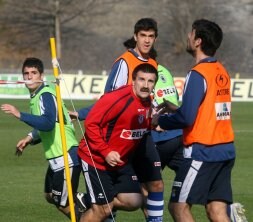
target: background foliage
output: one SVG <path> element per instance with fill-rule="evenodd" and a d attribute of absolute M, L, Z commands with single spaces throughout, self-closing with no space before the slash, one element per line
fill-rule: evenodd
<path fill-rule="evenodd" d="M 222 28 L 224 32 L 224 40 L 217 56 L 226 66 L 231 75 L 240 72 L 242 77 L 252 77 L 253 62 L 252 55 L 253 42 L 251 37 L 253 32 L 253 0 L 215 0 L 211 1 L 197 0 L 184 0 L 180 1 L 170 0 L 159 0 L 155 1 L 149 0 L 58 0 L 0 0 L 0 42 L 1 46 L 0 57 L 0 70 L 13 69 L 19 68 L 26 56 L 38 56 L 45 62 L 46 68 L 51 69 L 51 60 L 49 44 L 49 37 L 56 36 L 60 50 L 59 54 L 65 72 L 76 72 L 81 69 L 85 73 L 100 73 L 104 70 L 109 71 L 114 60 L 125 50 L 122 43 L 133 35 L 133 27 L 136 21 L 142 17 L 153 17 L 158 21 L 159 35 L 156 44 L 159 56 L 159 62 L 169 68 L 175 76 L 184 76 L 194 60 L 185 52 L 186 36 L 191 29 L 191 24 L 195 19 L 204 18 L 216 21 Z"/>

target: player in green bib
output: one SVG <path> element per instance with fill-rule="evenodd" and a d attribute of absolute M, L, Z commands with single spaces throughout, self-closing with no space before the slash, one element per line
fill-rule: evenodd
<path fill-rule="evenodd" d="M 59 210 L 67 216 L 70 217 L 70 212 L 68 200 L 68 196 L 65 177 L 65 170 L 61 138 L 57 107 L 55 90 L 49 86 L 43 83 L 43 72 L 44 70 L 42 61 L 36 58 L 27 58 L 24 62 L 22 70 L 23 75 L 23 79 L 27 81 L 26 86 L 30 93 L 30 106 L 31 114 L 19 111 L 17 108 L 9 104 L 4 104 L 0 107 L 3 111 L 14 116 L 25 123 L 32 127 L 33 129 L 29 134 L 18 142 L 16 148 L 16 153 L 19 157 L 25 148 L 29 144 L 33 145 L 41 142 L 44 149 L 45 156 L 49 164 L 45 179 L 45 197 L 48 202 L 55 205 Z M 75 131 L 65 106 L 63 105 L 64 126 L 68 153 L 68 158 L 72 184 L 72 189 L 73 193 L 76 193 L 78 187 L 81 168 L 79 164 L 77 153 L 78 143 L 75 137 Z"/>

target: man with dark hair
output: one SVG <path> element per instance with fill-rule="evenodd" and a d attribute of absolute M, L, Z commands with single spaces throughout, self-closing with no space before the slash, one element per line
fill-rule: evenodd
<path fill-rule="evenodd" d="M 142 183 L 142 191 L 145 199 L 147 199 L 148 193 L 145 184 L 150 181 L 154 180 L 154 175 L 160 175 L 153 163 L 159 164 L 157 161 L 160 157 L 161 167 L 163 169 L 167 166 L 175 172 L 176 172 L 180 165 L 183 160 L 183 152 L 182 133 L 182 129 L 168 130 L 153 129 L 150 133 L 145 134 L 145 136 L 141 142 L 139 147 L 137 150 L 133 160 L 133 165 L 140 182 Z M 158 65 L 158 80 L 154 89 L 153 100 L 153 110 L 158 110 L 163 107 L 169 102 L 174 105 L 176 109 L 178 105 L 178 94 L 174 82 L 172 74 L 166 68 L 159 64 Z M 148 202 L 143 204 L 143 211 L 146 218 L 150 214 L 149 218 L 151 219 L 152 211 L 155 212 L 152 208 Z M 124 46 L 128 49 L 135 48 L 136 44 L 134 37 L 124 42 Z M 157 54 L 156 50 L 152 47 L 148 55 L 156 61 Z M 154 208 L 158 211 L 159 207 Z"/>
<path fill-rule="evenodd" d="M 114 90 L 122 86 L 132 84 L 132 72 L 138 65 L 143 64 L 148 64 L 152 65 L 157 69 L 157 62 L 151 58 L 149 54 L 153 47 L 157 37 L 158 33 L 157 22 L 152 18 L 142 18 L 137 21 L 134 27 L 134 35 L 132 39 L 134 42 L 133 48 L 129 48 L 127 51 L 117 58 L 113 65 L 110 73 L 107 80 L 104 92 L 109 92 Z M 160 160 L 158 152 L 154 149 L 154 153 L 149 153 L 148 159 L 148 163 L 142 163 L 152 166 L 152 173 L 150 173 L 148 178 L 145 179 L 145 183 L 148 191 L 148 196 L 149 208 L 147 221 L 162 221 L 163 213 L 163 208 L 164 204 L 163 199 L 163 183 L 161 173 L 161 167 Z M 89 110 L 87 107 L 78 111 L 78 113 L 71 112 L 72 115 L 77 116 L 81 120 L 85 119 Z M 81 196 L 77 196 L 81 202 L 85 202 Z M 145 157 L 143 153 L 140 160 L 141 162 Z M 89 203 L 89 200 L 85 201 Z"/>
<path fill-rule="evenodd" d="M 230 220 L 227 214 L 227 205 L 232 203 L 231 173 L 235 159 L 234 135 L 231 120 L 231 106 L 230 83 L 230 77 L 223 65 L 214 58 L 214 56 L 222 41 L 223 34 L 221 29 L 216 23 L 203 19 L 195 21 L 192 26 L 192 30 L 188 35 L 187 50 L 195 59 L 195 66 L 191 69 L 186 78 L 185 86 L 182 105 L 178 108 L 174 114 L 167 114 L 154 116 L 153 120 L 153 124 L 167 130 L 183 128 L 184 156 L 184 160 L 176 174 L 173 184 L 169 208 L 174 220 L 178 222 L 190 222 L 194 221 L 193 217 L 190 210 L 193 204 L 200 204 L 205 206 L 209 221 L 224 222 L 229 222 Z M 232 221 L 248 221 L 243 214 L 234 214 Z"/>
<path fill-rule="evenodd" d="M 43 64 L 41 60 L 37 58 L 27 58 L 24 62 L 22 67 L 23 79 L 27 81 L 26 86 L 29 90 L 31 99 L 30 104 L 30 109 L 32 114 L 21 112 L 15 107 L 9 104 L 4 104 L 0 107 L 4 112 L 12 115 L 32 127 L 34 128 L 28 135 L 17 143 L 16 149 L 16 153 L 19 157 L 30 143 L 32 145 L 42 142 L 46 158 L 49 164 L 45 179 L 45 197 L 48 202 L 55 205 L 59 210 L 67 216 L 70 217 L 70 212 L 68 200 L 68 195 L 65 178 L 65 169 L 60 131 L 60 127 L 58 119 L 56 97 L 55 90 L 43 82 L 44 72 Z M 77 153 L 78 143 L 75 137 L 75 131 L 68 114 L 67 109 L 63 105 L 63 113 L 65 122 L 64 126 L 66 137 L 69 165 L 71 174 L 72 188 L 73 192 L 76 193 L 78 187 L 81 170 L 78 159 Z"/>
<path fill-rule="evenodd" d="M 97 101 L 89 113 L 85 121 L 85 136 L 80 143 L 78 153 L 82 161 L 83 172 L 85 176 L 87 190 L 91 198 L 91 207 L 82 214 L 81 221 L 86 222 L 102 222 L 110 215 L 113 208 L 120 210 L 134 211 L 140 208 L 143 202 L 139 183 L 131 164 L 130 158 L 134 151 L 138 149 L 138 145 L 145 132 L 149 130 L 151 125 L 150 112 L 151 102 L 150 95 L 158 78 L 157 69 L 147 63 L 138 65 L 134 70 L 132 76 L 132 84 L 120 87 L 117 90 L 106 93 Z"/>
<path fill-rule="evenodd" d="M 105 92 L 111 91 L 123 85 L 131 84 L 132 79 L 131 78 L 131 74 L 134 69 L 138 64 L 145 63 L 149 63 L 156 67 L 157 67 L 156 61 L 149 56 L 149 52 L 154 46 L 154 44 L 158 35 L 157 28 L 157 24 L 155 20 L 151 18 L 143 18 L 138 20 L 134 28 L 134 34 L 133 39 L 135 43 L 135 48 L 130 48 L 124 53 L 119 57 L 117 58 L 112 67 L 110 74 L 109 74 L 105 88 Z"/>
<path fill-rule="evenodd" d="M 137 21 L 134 27 L 134 36 L 130 39 L 125 42 L 125 44 L 130 44 L 127 51 L 117 58 L 112 67 L 110 74 L 109 74 L 105 88 L 105 92 L 109 91 L 114 90 L 123 85 L 131 84 L 132 80 L 131 78 L 131 74 L 133 70 L 138 64 L 147 63 L 151 64 L 157 68 L 157 63 L 154 59 L 150 57 L 150 53 L 154 47 L 155 42 L 158 34 L 157 22 L 152 18 L 142 18 Z M 147 199 L 144 204 L 144 209 L 148 204 L 148 211 L 145 210 L 147 219 L 148 222 L 155 221 L 162 221 L 163 213 L 163 208 L 164 204 L 163 199 L 163 193 L 164 187 L 161 174 L 161 167 L 160 158 L 158 153 L 155 147 L 151 150 L 146 150 L 144 146 L 141 152 L 143 152 L 136 159 L 146 167 L 144 171 L 138 171 L 138 177 L 141 183 L 145 184 L 145 186 L 148 192 Z M 146 141 L 146 135 L 144 139 Z M 143 144 L 145 143 L 143 140 Z"/>

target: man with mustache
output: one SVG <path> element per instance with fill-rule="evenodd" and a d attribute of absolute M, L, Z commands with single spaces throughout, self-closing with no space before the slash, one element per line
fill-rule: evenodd
<path fill-rule="evenodd" d="M 131 157 L 146 131 L 150 130 L 151 123 L 150 114 L 151 100 L 150 95 L 153 90 L 158 77 L 157 69 L 148 63 L 139 65 L 133 70 L 132 79 L 132 84 L 121 87 L 116 90 L 106 93 L 97 101 L 89 113 L 85 121 L 85 138 L 82 139 L 79 145 L 78 153 L 82 161 L 82 166 L 85 177 L 87 190 L 91 198 L 91 205 L 89 209 L 84 212 L 81 218 L 80 222 L 102 222 L 110 215 L 113 208 L 130 211 L 136 210 L 142 206 L 143 201 L 138 180 L 132 167 L 131 161 Z"/>
<path fill-rule="evenodd" d="M 150 18 L 142 18 L 137 21 L 134 27 L 134 35 L 132 39 L 135 43 L 133 48 L 129 48 L 125 53 L 118 57 L 112 67 L 110 74 L 109 74 L 105 88 L 105 92 L 109 92 L 118 88 L 122 86 L 132 84 L 132 73 L 136 66 L 140 64 L 150 64 L 157 68 L 157 62 L 151 58 L 149 54 L 151 50 L 154 46 L 154 44 L 158 35 L 157 23 L 154 19 Z M 148 166 L 145 171 L 146 173 L 149 169 L 153 170 L 148 174 L 148 178 L 141 178 L 142 175 L 138 175 L 141 179 L 141 182 L 146 186 L 148 193 L 147 201 L 145 201 L 144 206 L 148 201 L 149 205 L 149 209 L 147 217 L 147 221 L 162 221 L 163 213 L 163 205 L 164 207 L 163 198 L 163 183 L 161 175 L 161 168 L 160 159 L 159 155 L 154 148 L 154 152 L 147 158 L 145 157 L 145 153 L 141 153 L 139 161 L 144 163 L 142 165 Z M 79 118 L 79 120 L 84 120 L 89 112 L 89 108 L 85 108 L 78 111 L 79 113 L 71 112 L 72 115 Z M 80 203 L 85 210 L 85 202 L 88 203 L 90 202 L 89 197 L 77 194 L 77 197 Z"/>

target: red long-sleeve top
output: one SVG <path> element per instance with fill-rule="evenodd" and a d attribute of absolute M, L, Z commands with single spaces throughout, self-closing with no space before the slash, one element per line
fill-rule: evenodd
<path fill-rule="evenodd" d="M 85 131 L 85 138 L 80 141 L 78 152 L 79 156 L 87 163 L 101 170 L 112 170 L 117 169 L 127 163 L 131 154 L 137 147 L 144 133 L 148 130 L 150 130 L 150 122 L 149 111 L 151 103 L 150 100 L 146 101 L 141 101 L 133 92 L 132 85 L 124 86 L 116 90 L 105 94 L 99 99 L 89 113 L 84 123 Z M 106 163 L 105 158 L 110 151 L 117 151 L 120 155 L 121 159 L 125 163 L 119 166 L 111 167 Z M 91 158 L 91 154 L 94 161 L 94 164 Z"/>

